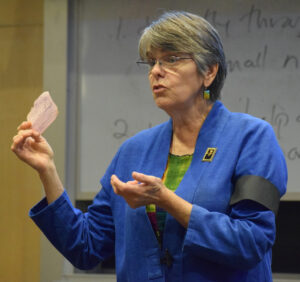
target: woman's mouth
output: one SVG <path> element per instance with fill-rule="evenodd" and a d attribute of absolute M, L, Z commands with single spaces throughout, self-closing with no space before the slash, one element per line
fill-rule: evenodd
<path fill-rule="evenodd" d="M 159 84 L 158 85 L 154 85 L 152 89 L 153 89 L 153 93 L 157 94 L 165 90 L 167 88 L 163 85 Z"/>

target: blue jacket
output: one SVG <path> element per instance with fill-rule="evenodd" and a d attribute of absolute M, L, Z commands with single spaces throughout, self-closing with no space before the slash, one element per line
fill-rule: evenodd
<path fill-rule="evenodd" d="M 73 207 L 66 193 L 48 206 L 45 198 L 29 211 L 31 217 L 52 243 L 72 264 L 79 268 L 88 269 L 96 266 L 99 262 L 115 253 L 116 259 L 116 271 L 118 281 L 142 282 L 147 281 L 159 282 L 166 281 L 176 282 L 215 281 L 256 281 L 272 281 L 271 260 L 271 249 L 275 239 L 275 215 L 260 199 L 261 195 L 241 198 L 234 203 L 230 203 L 238 181 L 245 176 L 256 177 L 259 181 L 247 186 L 249 190 L 267 191 L 267 185 L 273 186 L 280 197 L 286 192 L 287 175 L 286 164 L 281 150 L 276 140 L 272 127 L 266 122 L 245 114 L 230 112 L 217 100 L 205 121 L 199 134 L 192 162 L 176 192 L 179 196 L 193 204 L 190 220 L 187 230 L 171 216 L 167 215 L 163 239 L 162 249 L 160 249 L 144 207 L 133 209 L 128 206 L 122 197 L 115 195 L 110 184 L 110 175 L 115 174 L 123 181 L 131 180 L 132 170 L 155 176 L 162 177 L 166 167 L 172 134 L 172 120 L 142 132 L 124 142 L 112 161 L 101 181 L 103 187 L 95 198 L 87 213 L 83 213 Z M 216 148 L 216 154 L 210 162 L 202 161 L 207 148 Z"/>

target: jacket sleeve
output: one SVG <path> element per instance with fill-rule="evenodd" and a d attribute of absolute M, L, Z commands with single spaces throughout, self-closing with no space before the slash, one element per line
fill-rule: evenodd
<path fill-rule="evenodd" d="M 94 200 L 87 213 L 83 213 L 79 210 L 74 208 L 66 192 L 65 192 L 54 202 L 48 205 L 46 199 L 44 199 L 31 209 L 29 215 L 49 240 L 58 250 L 65 257 L 76 267 L 82 269 L 90 269 L 96 266 L 102 260 L 112 255 L 114 251 L 114 237 L 115 239 L 114 227 L 110 204 L 109 194 L 103 187 Z"/>
<path fill-rule="evenodd" d="M 274 213 L 263 206 L 253 201 L 245 200 L 234 205 L 231 209 L 229 215 L 217 212 L 209 211 L 197 205 L 193 205 L 191 216 L 185 239 L 185 247 L 189 249 L 192 253 L 208 260 L 233 267 L 239 267 L 247 269 L 252 267 L 262 260 L 267 251 L 269 251 L 273 244 L 275 239 L 275 217 Z"/>
<path fill-rule="evenodd" d="M 266 254 L 270 251 L 275 240 L 276 229 L 274 212 L 260 199 L 262 194 L 254 192 L 265 189 L 264 183 L 269 183 L 273 185 L 278 192 L 279 197 L 277 199 L 285 193 L 287 180 L 287 171 L 284 157 L 275 137 L 273 130 L 267 123 L 263 122 L 257 127 L 250 128 L 244 136 L 236 165 L 232 177 L 233 190 L 237 181 L 246 175 L 251 179 L 251 176 L 262 178 L 265 180 L 261 182 L 250 181 L 245 189 L 250 191 L 245 198 L 241 197 L 236 200 L 230 205 L 227 213 L 223 213 L 214 211 L 210 211 L 198 205 L 194 204 L 192 210 L 190 219 L 184 243 L 184 247 L 189 249 L 191 253 L 214 262 L 234 267 L 238 266 L 247 269 L 251 268 L 263 259 Z M 262 183 L 258 189 L 252 183 Z"/>

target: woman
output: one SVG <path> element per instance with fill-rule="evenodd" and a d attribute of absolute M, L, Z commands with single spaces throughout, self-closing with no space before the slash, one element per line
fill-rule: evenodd
<path fill-rule="evenodd" d="M 73 207 L 56 172 L 52 151 L 45 139 L 32 129 L 29 122 L 22 123 L 12 145 L 12 150 L 22 159 L 38 171 L 47 196 L 30 211 L 31 217 L 57 249 L 77 267 L 87 269 L 96 266 L 99 262 L 115 253 L 117 281 L 272 281 L 271 262 L 271 249 L 275 239 L 275 216 L 280 198 L 286 191 L 287 174 L 285 161 L 272 129 L 266 122 L 245 114 L 229 112 L 218 99 L 226 76 L 226 64 L 221 42 L 215 29 L 201 17 L 186 12 L 171 12 L 165 14 L 143 31 L 139 44 L 140 64 L 149 65 L 149 79 L 155 103 L 170 116 L 170 120 L 153 128 L 143 131 L 126 141 L 120 148 L 101 180 L 102 188 L 85 215 Z"/>

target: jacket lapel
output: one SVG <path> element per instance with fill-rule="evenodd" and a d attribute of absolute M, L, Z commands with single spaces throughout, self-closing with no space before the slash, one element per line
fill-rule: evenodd
<path fill-rule="evenodd" d="M 207 117 L 199 133 L 194 153 L 193 159 L 190 166 L 175 193 L 182 198 L 191 203 L 194 203 L 194 196 L 203 175 L 210 164 L 210 162 L 203 162 L 202 160 L 206 152 L 207 148 L 217 148 L 218 141 L 220 138 L 225 125 L 229 117 L 229 113 L 221 102 L 217 101 Z M 184 236 L 185 230 L 173 217 L 168 214 L 166 220 L 164 236 L 164 246 L 168 245 L 168 247 L 174 254 L 180 251 Z M 174 232 L 180 236 L 173 237 Z"/>

